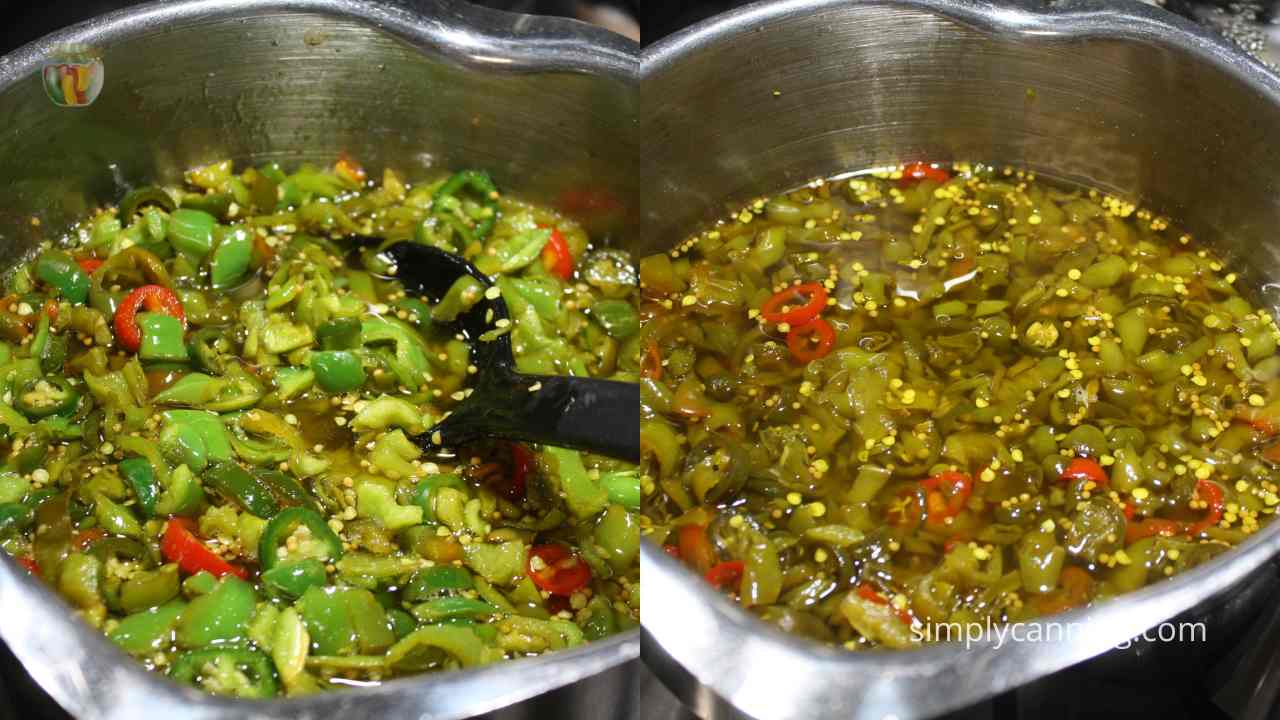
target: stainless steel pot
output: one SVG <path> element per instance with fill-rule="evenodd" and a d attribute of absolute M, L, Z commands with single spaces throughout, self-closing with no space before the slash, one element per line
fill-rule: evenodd
<path fill-rule="evenodd" d="M 535 200 L 553 201 L 566 192 L 589 188 L 611 195 L 616 212 L 584 218 L 622 241 L 633 196 L 636 48 L 619 37 L 576 22 L 491 12 L 450 0 L 422 3 L 421 12 L 351 0 L 197 0 L 148 5 L 109 15 L 45 38 L 0 60 L 0 173 L 6 191 L 0 205 L 0 264 L 10 263 L 94 205 L 116 200 L 128 183 L 176 179 L 183 168 L 215 159 L 329 162 L 344 149 L 372 168 L 387 166 L 423 175 L 429 168 L 484 167 L 504 186 Z M 0 637 L 42 689 L 76 718 L 410 717 L 439 720 L 469 717 L 526 718 L 553 707 L 557 717 L 597 718 L 601 708 L 628 706 L 640 642 L 635 632 L 558 654 L 475 670 L 397 680 L 378 687 L 293 700 L 251 703 L 210 697 L 148 673 L 71 615 L 70 609 L 6 557 L 0 561 Z M 46 97 L 41 82 L 41 65 L 71 49 L 86 50 L 102 58 L 105 86 L 92 106 L 59 108 Z"/>
<path fill-rule="evenodd" d="M 1242 286 L 1261 287 L 1254 299 L 1275 310 L 1280 248 L 1273 231 L 1280 223 L 1280 82 L 1263 67 L 1191 24 L 1139 3 L 1076 1 L 1015 6 L 970 0 L 787 0 L 748 6 L 670 37 L 642 53 L 640 134 L 647 146 L 639 171 L 648 184 L 643 251 L 663 250 L 731 204 L 793 187 L 816 176 L 916 159 L 998 161 L 1140 197 L 1218 247 L 1241 270 Z M 1280 524 L 1276 522 L 1236 549 L 1197 569 L 1099 606 L 1052 619 L 1077 625 L 1077 636 L 1062 641 L 942 645 L 914 651 L 850 653 L 822 647 L 772 630 L 726 601 L 648 542 L 642 549 L 643 656 L 671 688 L 705 718 L 752 717 L 763 720 L 927 717 L 960 708 L 1093 657 L 1171 617 L 1206 624 L 1207 643 L 1142 643 L 1102 659 L 1134 669 L 1153 656 L 1171 656 L 1192 671 L 1204 668 L 1216 644 L 1226 644 L 1277 584 L 1270 558 L 1280 550 Z"/>

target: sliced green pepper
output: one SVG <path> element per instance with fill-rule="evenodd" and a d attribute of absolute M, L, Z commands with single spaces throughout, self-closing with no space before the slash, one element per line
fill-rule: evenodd
<path fill-rule="evenodd" d="M 169 646 L 172 640 L 175 626 L 186 607 L 187 603 L 181 600 L 175 600 L 160 606 L 124 617 L 107 636 L 127 653 L 134 655 L 148 655 Z"/>
<path fill-rule="evenodd" d="M 235 462 L 213 462 L 205 471 L 202 477 L 206 485 L 222 496 L 233 499 L 247 511 L 261 518 L 268 519 L 276 515 L 279 511 L 280 507 L 268 485 Z"/>
<path fill-rule="evenodd" d="M 121 475 L 132 489 L 145 518 L 151 518 L 156 516 L 156 505 L 160 490 L 160 486 L 150 462 L 146 458 L 135 457 L 122 460 L 118 466 Z"/>
<path fill-rule="evenodd" d="M 343 554 L 342 541 L 328 525 L 320 514 L 308 508 L 293 507 L 282 510 L 271 519 L 262 534 L 259 544 L 259 561 L 264 570 L 270 570 L 282 561 L 279 551 L 289 536 L 300 528 L 306 528 L 310 535 L 309 539 L 299 544 L 298 550 L 290 554 L 290 557 L 301 558 L 309 557 L 331 561 L 339 560 Z"/>
<path fill-rule="evenodd" d="M 29 381 L 15 394 L 15 407 L 29 418 L 38 418 L 65 413 L 75 408 L 80 399 L 80 393 L 63 378 L 50 376 Z"/>
<path fill-rule="evenodd" d="M 262 580 L 266 586 L 288 597 L 299 598 L 311 587 L 324 585 L 327 578 L 324 563 L 310 557 L 299 561 L 282 563 L 263 573 Z"/>
<path fill-rule="evenodd" d="M 485 171 L 467 170 L 456 173 L 437 189 L 433 195 L 433 212 L 442 217 L 449 217 L 445 208 L 447 198 L 453 198 L 457 193 L 465 188 L 470 188 L 477 196 L 482 209 L 482 217 L 470 228 L 463 228 L 468 240 L 483 240 L 490 234 L 496 222 L 498 213 L 497 209 L 498 191 L 490 176 Z"/>
<path fill-rule="evenodd" d="M 208 213 L 201 210 L 180 207 L 171 214 L 168 230 L 169 241 L 177 251 L 195 258 L 197 260 L 203 259 L 212 249 L 214 229 L 217 223 L 216 219 Z"/>
<path fill-rule="evenodd" d="M 89 277 L 68 253 L 58 250 L 51 250 L 42 254 L 36 264 L 36 274 L 39 279 L 57 289 L 61 295 L 73 304 L 83 304 L 88 296 L 90 285 Z"/>
<path fill-rule="evenodd" d="M 316 381 L 326 392 L 337 393 L 348 392 L 357 389 L 365 383 L 366 375 L 359 357 L 353 352 L 340 350 L 314 351 L 310 356 L 310 368 L 315 374 Z"/>
<path fill-rule="evenodd" d="M 214 289 L 221 290 L 233 287 L 241 280 L 251 261 L 253 249 L 253 241 L 251 233 L 244 227 L 236 227 L 217 233 L 221 236 L 210 263 L 210 282 Z"/>
<path fill-rule="evenodd" d="M 167 313 L 144 312 L 137 315 L 137 321 L 141 331 L 141 342 L 137 356 L 144 361 L 184 362 L 189 358 L 184 340 L 184 329 L 181 321 Z"/>
<path fill-rule="evenodd" d="M 177 627 L 177 642 L 181 647 L 195 648 L 246 640 L 249 623 L 254 614 L 257 598 L 252 586 L 233 575 L 225 575 L 211 592 L 195 598 L 182 614 Z"/>

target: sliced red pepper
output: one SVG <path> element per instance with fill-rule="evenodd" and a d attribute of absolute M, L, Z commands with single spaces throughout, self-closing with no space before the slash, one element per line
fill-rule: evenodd
<path fill-rule="evenodd" d="M 865 585 L 858 585 L 856 589 L 858 595 L 864 599 L 877 604 L 885 605 L 889 604 L 889 600 L 869 586 Z"/>
<path fill-rule="evenodd" d="M 663 370 L 661 352 L 657 342 L 652 342 L 647 345 L 645 353 L 641 359 L 640 370 L 641 376 L 648 379 L 660 380 L 663 374 Z"/>
<path fill-rule="evenodd" d="M 680 549 L 674 545 L 664 544 L 662 547 L 663 551 L 671 557 L 678 560 L 681 559 Z"/>
<path fill-rule="evenodd" d="M 40 568 L 35 560 L 32 556 L 20 556 L 13 558 L 31 574 L 38 577 L 41 576 Z"/>
<path fill-rule="evenodd" d="M 704 575 L 716 562 L 716 555 L 707 536 L 705 526 L 692 524 L 679 527 L 677 542 L 681 558 L 698 572 Z"/>
<path fill-rule="evenodd" d="M 913 185 L 926 179 L 941 183 L 947 182 L 952 177 L 948 171 L 923 162 L 916 162 L 907 165 L 903 168 L 902 177 L 899 182 L 900 186 L 905 187 Z"/>
<path fill-rule="evenodd" d="M 530 549 L 526 569 L 529 576 L 539 589 L 557 595 L 570 595 L 589 583 L 592 576 L 589 566 L 566 546 L 559 544 L 546 544 L 535 546 Z M 542 565 L 535 570 L 534 565 L 535 558 Z"/>
<path fill-rule="evenodd" d="M 718 589 L 736 589 L 744 573 L 745 566 L 742 560 L 732 560 L 719 563 L 713 566 L 705 573 L 704 577 L 707 582 Z"/>
<path fill-rule="evenodd" d="M 104 260 L 93 257 L 88 257 L 77 260 L 77 263 L 85 273 L 91 275 L 100 267 L 104 264 Z"/>
<path fill-rule="evenodd" d="M 542 259 L 545 268 L 561 279 L 566 281 L 572 279 L 574 268 L 574 260 L 568 244 L 560 230 L 552 227 L 549 239 L 542 249 Z"/>
<path fill-rule="evenodd" d="M 1205 517 L 1187 528 L 1187 533 L 1193 537 L 1197 536 L 1205 530 L 1218 524 L 1221 519 L 1224 508 L 1224 496 L 1221 487 L 1214 483 L 1207 480 L 1198 480 L 1195 493 L 1208 503 L 1208 511 Z"/>
<path fill-rule="evenodd" d="M 866 585 L 858 585 L 856 591 L 859 596 L 868 601 L 881 605 L 890 605 L 890 600 Z M 906 608 L 895 608 L 895 613 L 899 619 L 905 624 L 910 625 L 914 622 L 914 618 L 910 610 Z"/>
<path fill-rule="evenodd" d="M 791 286 L 770 297 L 761 307 L 760 317 L 769 322 L 776 323 L 786 322 L 792 325 L 801 325 L 815 319 L 826 307 L 828 296 L 827 289 L 820 283 L 812 282 Z M 798 307 L 789 307 L 798 303 Z"/>
<path fill-rule="evenodd" d="M 188 519 L 173 518 L 167 521 L 160 547 L 162 555 L 168 560 L 177 563 L 182 571 L 188 574 L 195 574 L 204 570 L 218 577 L 232 573 L 243 580 L 249 575 L 244 568 L 232 565 L 206 547 L 194 533 L 194 522 Z"/>
<path fill-rule="evenodd" d="M 787 336 L 787 346 L 794 359 L 801 363 L 808 363 L 826 356 L 831 352 L 835 342 L 835 331 L 829 323 L 821 318 L 814 318 L 808 322 L 791 328 Z"/>
<path fill-rule="evenodd" d="M 58 303 L 51 298 L 47 298 L 42 307 L 42 312 L 47 315 L 51 321 L 55 321 L 58 316 Z"/>
<path fill-rule="evenodd" d="M 153 312 L 162 312 L 178 319 L 186 328 L 186 320 L 180 299 L 174 292 L 160 285 L 146 285 L 135 289 L 123 299 L 117 309 L 114 319 L 114 325 L 116 337 L 121 346 L 130 351 L 137 351 L 141 343 L 141 330 L 137 320 L 137 314 L 142 310 Z"/>
<path fill-rule="evenodd" d="M 1136 506 L 1130 502 L 1125 502 L 1123 506 L 1122 511 L 1126 520 L 1131 521 L 1134 517 L 1136 513 Z"/>
<path fill-rule="evenodd" d="M 927 491 L 926 502 L 927 522 L 934 524 L 942 523 L 945 519 L 956 516 L 964 510 L 973 490 L 973 481 L 970 475 L 956 471 L 945 471 L 920 481 L 921 486 Z"/>
<path fill-rule="evenodd" d="M 1070 462 L 1060 475 L 1060 480 L 1067 482 L 1079 480 L 1090 480 L 1099 486 L 1108 486 L 1108 478 L 1105 471 L 1099 463 L 1089 458 L 1083 457 L 1077 457 Z"/>
<path fill-rule="evenodd" d="M 1138 540 L 1156 535 L 1168 537 L 1182 533 L 1185 525 L 1177 521 L 1155 518 L 1151 518 L 1137 523 L 1128 523 L 1126 527 L 1126 543 L 1130 544 Z"/>
<path fill-rule="evenodd" d="M 530 471 L 534 464 L 534 455 L 527 447 L 520 443 L 514 443 L 509 444 L 512 462 L 510 490 L 509 495 L 516 499 L 521 499 L 526 496 L 527 488 L 527 479 Z"/>
<path fill-rule="evenodd" d="M 83 551 L 97 541 L 107 537 L 108 533 L 101 528 L 92 528 L 76 534 L 72 540 L 72 546 L 78 551 Z"/>

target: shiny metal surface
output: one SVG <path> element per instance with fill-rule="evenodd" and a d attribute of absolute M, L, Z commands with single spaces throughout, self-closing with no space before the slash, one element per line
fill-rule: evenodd
<path fill-rule="evenodd" d="M 1280 223 L 1280 82 L 1260 65 L 1191 23 L 1146 6 L 1086 0 L 1012 5 L 966 0 L 786 0 L 752 5 L 684 31 L 645 50 L 641 62 L 641 176 L 647 182 L 643 250 L 665 249 L 733 203 L 787 189 L 817 176 L 916 159 L 1001 161 L 1143 198 L 1219 248 L 1242 272 L 1242 283 L 1259 288 L 1280 276 L 1280 248 L 1273 231 Z M 642 548 L 644 657 L 671 688 L 705 718 L 751 717 L 769 719 L 926 717 L 957 709 L 1095 656 L 1172 617 L 1206 622 L 1207 644 L 1145 643 L 1100 659 L 1134 671 L 1148 657 L 1173 654 L 1192 664 L 1230 637 L 1277 585 L 1270 558 L 1280 551 L 1279 522 L 1207 565 L 1102 605 L 1052 619 L 1078 625 L 1075 638 L 1053 642 L 937 646 L 915 651 L 851 653 L 827 649 L 767 628 L 708 588 L 649 542 Z M 1254 297 L 1274 310 L 1279 303 L 1273 284 Z"/>
<path fill-rule="evenodd" d="M 45 38 L 0 60 L 0 176 L 6 191 L 0 203 L 0 264 L 8 264 L 95 204 L 116 200 L 131 183 L 175 179 L 183 168 L 222 157 L 245 161 L 326 162 L 345 149 L 375 171 L 386 165 L 415 174 L 467 166 L 487 167 L 499 183 L 535 200 L 553 201 L 566 192 L 588 187 L 610 194 L 615 210 L 583 219 L 622 240 L 633 188 L 636 47 L 621 38 L 577 22 L 494 13 L 451 0 L 422 3 L 425 14 L 352 0 L 197 0 L 147 5 L 100 18 Z M 380 687 L 293 700 L 249 703 L 206 696 L 145 671 L 72 616 L 68 608 L 6 557 L 0 560 L 0 637 L 44 690 L 73 715 L 81 719 L 387 717 L 444 720 L 474 716 L 517 719 L 545 715 L 550 706 L 558 717 L 599 718 L 600 709 L 628 705 L 639 644 L 636 632 L 557 654 L 474 670 L 391 681 Z M 104 62 L 107 82 L 99 99 L 87 108 L 57 108 L 45 97 L 40 80 L 41 63 L 67 45 L 91 46 Z"/>

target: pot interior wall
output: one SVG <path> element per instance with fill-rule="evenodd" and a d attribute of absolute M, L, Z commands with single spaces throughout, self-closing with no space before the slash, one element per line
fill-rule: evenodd
<path fill-rule="evenodd" d="M 998 32 L 924 9 L 877 3 L 826 3 L 822 9 L 780 13 L 768 20 L 747 20 L 709 42 L 686 38 L 680 51 L 648 57 L 642 62 L 641 136 L 645 141 L 642 174 L 652 180 L 645 218 L 650 252 L 668 247 L 733 203 L 794 187 L 815 177 L 916 159 L 1003 162 L 1137 197 L 1179 221 L 1238 260 L 1248 257 L 1245 279 L 1258 286 L 1280 266 L 1280 245 L 1270 242 L 1280 218 L 1280 148 L 1273 131 L 1280 126 L 1280 106 L 1198 56 L 1190 39 L 1184 47 L 1108 36 L 1074 37 L 1056 32 L 1055 18 L 1028 15 L 1020 30 Z M 1141 19 L 1129 30 L 1141 35 Z"/>
<path fill-rule="evenodd" d="M 0 206 L 0 265 L 8 263 L 37 240 L 53 237 L 94 206 L 116 201 L 132 184 L 179 179 L 182 169 L 228 156 L 239 164 L 275 160 L 289 167 L 305 161 L 328 164 L 345 150 L 375 173 L 388 166 L 409 174 L 410 179 L 468 167 L 490 170 L 501 187 L 529 199 L 554 203 L 586 188 L 615 200 L 607 213 L 592 214 L 597 233 L 613 230 L 630 195 L 630 131 L 635 117 L 634 83 L 580 71 L 531 68 L 457 29 L 421 21 L 440 43 L 400 36 L 361 19 L 307 12 L 219 12 L 157 24 L 143 15 L 130 21 L 136 28 L 127 38 L 106 39 L 96 50 L 106 68 L 102 95 L 89 108 L 57 108 L 45 95 L 38 72 L 0 91 L 0 175 L 7 194 Z M 33 214 L 42 220 L 39 228 L 30 225 Z"/>

